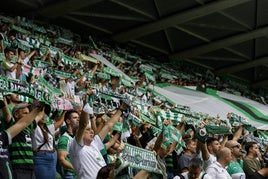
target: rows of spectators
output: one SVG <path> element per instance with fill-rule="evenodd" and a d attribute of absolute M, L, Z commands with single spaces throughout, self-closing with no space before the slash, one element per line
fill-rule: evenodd
<path fill-rule="evenodd" d="M 160 82 L 165 82 L 181 85 L 197 86 L 204 79 L 219 80 L 209 72 L 205 75 L 197 73 L 193 74 L 186 73 L 187 69 L 182 66 L 171 68 L 171 64 L 163 65 L 144 60 L 122 48 L 114 48 L 101 42 L 95 43 L 91 37 L 85 45 L 80 36 L 66 29 L 53 25 L 44 26 L 38 22 L 32 22 L 20 17 L 12 18 L 0 15 L 1 61 L 1 86 L 0 141 L 0 178 L 131 178 L 221 178 L 268 178 L 266 139 L 266 131 L 260 131 L 248 124 L 246 120 L 226 110 L 227 116 L 215 117 L 191 111 L 189 107 L 176 104 L 152 90 L 147 86 Z M 13 88 L 16 84 L 39 91 L 43 94 L 49 94 L 50 98 L 38 97 L 37 92 L 33 95 Z M 146 151 L 155 156 L 150 161 L 152 165 L 155 160 L 156 166 L 149 169 L 141 165 L 134 165 L 146 159 Z M 126 150 L 129 146 L 143 153 L 132 162 Z M 109 63 L 102 60 L 104 56 Z M 8 81 L 7 87 L 3 84 Z"/>

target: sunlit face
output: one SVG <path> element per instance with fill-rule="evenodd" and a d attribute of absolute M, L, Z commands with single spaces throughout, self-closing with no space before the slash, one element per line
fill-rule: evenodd
<path fill-rule="evenodd" d="M 90 145 L 90 144 L 93 140 L 94 136 L 94 132 L 90 126 L 88 125 L 84 131 L 83 138 L 85 145 Z"/>
<path fill-rule="evenodd" d="M 243 155 L 241 151 L 241 145 L 239 143 L 235 143 L 237 144 L 231 147 L 232 155 L 237 158 L 241 157 Z"/>

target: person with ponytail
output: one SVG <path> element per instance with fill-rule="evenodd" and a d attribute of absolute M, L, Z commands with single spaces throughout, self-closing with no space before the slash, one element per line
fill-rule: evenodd
<path fill-rule="evenodd" d="M 54 124 L 49 125 L 48 126 L 46 122 L 48 118 L 49 117 L 45 114 L 42 120 L 39 121 L 32 137 L 33 144 L 34 158 L 34 170 L 36 178 L 41 179 L 49 179 L 47 178 L 55 179 L 56 177 L 57 152 L 55 147 L 55 143 L 54 136 L 56 132 L 56 131 L 62 124 L 64 120 L 65 111 L 64 113 L 63 111 L 62 115 L 59 120 L 54 123 Z"/>

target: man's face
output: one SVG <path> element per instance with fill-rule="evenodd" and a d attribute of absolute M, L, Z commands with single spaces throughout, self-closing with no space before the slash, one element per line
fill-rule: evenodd
<path fill-rule="evenodd" d="M 118 85 L 120 81 L 120 78 L 118 77 L 112 77 L 111 79 L 111 83 L 114 85 Z"/>
<path fill-rule="evenodd" d="M 240 158 L 243 154 L 241 152 L 241 145 L 238 143 L 235 144 L 237 145 L 232 146 L 231 150 L 232 154 L 235 158 Z"/>
<path fill-rule="evenodd" d="M 78 113 L 74 112 L 75 113 L 71 113 L 70 118 L 69 120 L 68 118 L 70 126 L 72 126 L 72 128 L 74 128 L 78 126 L 79 124 L 79 117 Z"/>
<path fill-rule="evenodd" d="M 10 51 L 6 53 L 6 58 L 7 60 L 11 60 L 14 56 L 14 52 Z"/>
<path fill-rule="evenodd" d="M 253 144 L 253 145 L 250 149 L 250 150 L 256 157 L 259 155 L 257 155 L 259 152 L 259 146 L 257 144 Z"/>
<path fill-rule="evenodd" d="M 29 114 L 29 110 L 27 106 L 26 108 L 19 109 L 17 112 L 15 112 L 14 116 L 16 121 L 24 117 L 28 114 Z"/>
<path fill-rule="evenodd" d="M 202 169 L 200 168 L 194 168 L 190 167 L 189 170 L 189 179 L 198 179 L 200 175 L 200 174 L 202 171 Z"/>
<path fill-rule="evenodd" d="M 187 144 L 187 149 L 191 151 L 192 153 L 196 153 L 197 146 L 197 142 L 193 141 L 192 140 L 188 146 Z"/>
<path fill-rule="evenodd" d="M 221 146 L 220 145 L 219 141 L 213 141 L 211 145 L 212 150 L 215 154 L 219 151 Z"/>
<path fill-rule="evenodd" d="M 10 101 L 15 102 L 20 102 L 19 95 L 17 94 L 11 94 L 9 98 L 10 98 Z"/>
<path fill-rule="evenodd" d="M 21 51 L 20 54 L 19 54 L 22 59 L 25 59 L 26 56 L 24 51 Z"/>

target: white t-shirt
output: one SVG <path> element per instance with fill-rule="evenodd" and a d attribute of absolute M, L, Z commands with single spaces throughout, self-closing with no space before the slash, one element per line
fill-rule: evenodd
<path fill-rule="evenodd" d="M 27 57 L 25 58 L 24 58 L 22 62 L 24 65 L 28 65 L 28 63 L 30 59 Z"/>
<path fill-rule="evenodd" d="M 207 167 L 213 163 L 217 161 L 217 160 L 216 156 L 215 156 L 211 154 L 209 154 L 209 159 L 205 161 L 204 162 L 203 168 L 205 171 Z"/>
<path fill-rule="evenodd" d="M 207 167 L 206 172 L 207 173 L 214 179 L 231 179 L 231 177 L 225 168 L 222 167 L 220 163 L 216 162 L 213 163 Z"/>
<path fill-rule="evenodd" d="M 1 65 L 3 65 L 4 71 L 5 69 L 6 77 L 14 79 L 16 79 L 16 70 L 17 72 L 16 68 L 15 70 L 11 72 L 6 69 L 8 69 L 14 66 L 15 64 L 12 63 L 5 60 L 4 60 Z"/>
<path fill-rule="evenodd" d="M 34 133 L 32 137 L 33 150 L 36 151 L 40 145 L 41 146 L 44 142 L 44 137 L 41 129 L 37 124 L 37 126 L 34 131 Z M 54 138 L 53 140 L 53 136 L 55 133 L 55 129 L 54 124 L 50 124 L 52 125 L 47 126 L 50 133 L 48 133 L 48 143 L 44 144 L 40 149 L 41 150 L 47 150 L 51 151 L 54 150 L 53 142 Z"/>
<path fill-rule="evenodd" d="M 203 177 L 203 179 L 212 179 L 212 177 L 208 174 L 203 173 L 205 172 L 201 172 L 199 176 L 200 179 Z M 185 178 L 183 179 L 189 179 L 188 174 L 190 172 L 185 172 L 183 173 L 180 174 Z M 172 179 L 182 179 L 178 176 L 176 176 Z"/>
<path fill-rule="evenodd" d="M 75 169 L 77 175 L 79 179 L 95 179 L 97 176 L 98 171 L 104 166 L 106 166 L 106 163 L 101 153 L 100 152 L 104 147 L 103 143 L 98 135 L 95 135 L 94 139 L 93 140 L 90 145 L 91 146 L 84 145 L 80 145 L 77 141 L 76 139 L 72 141 L 70 148 L 70 152 L 69 157 L 70 155 L 71 162 Z"/>

